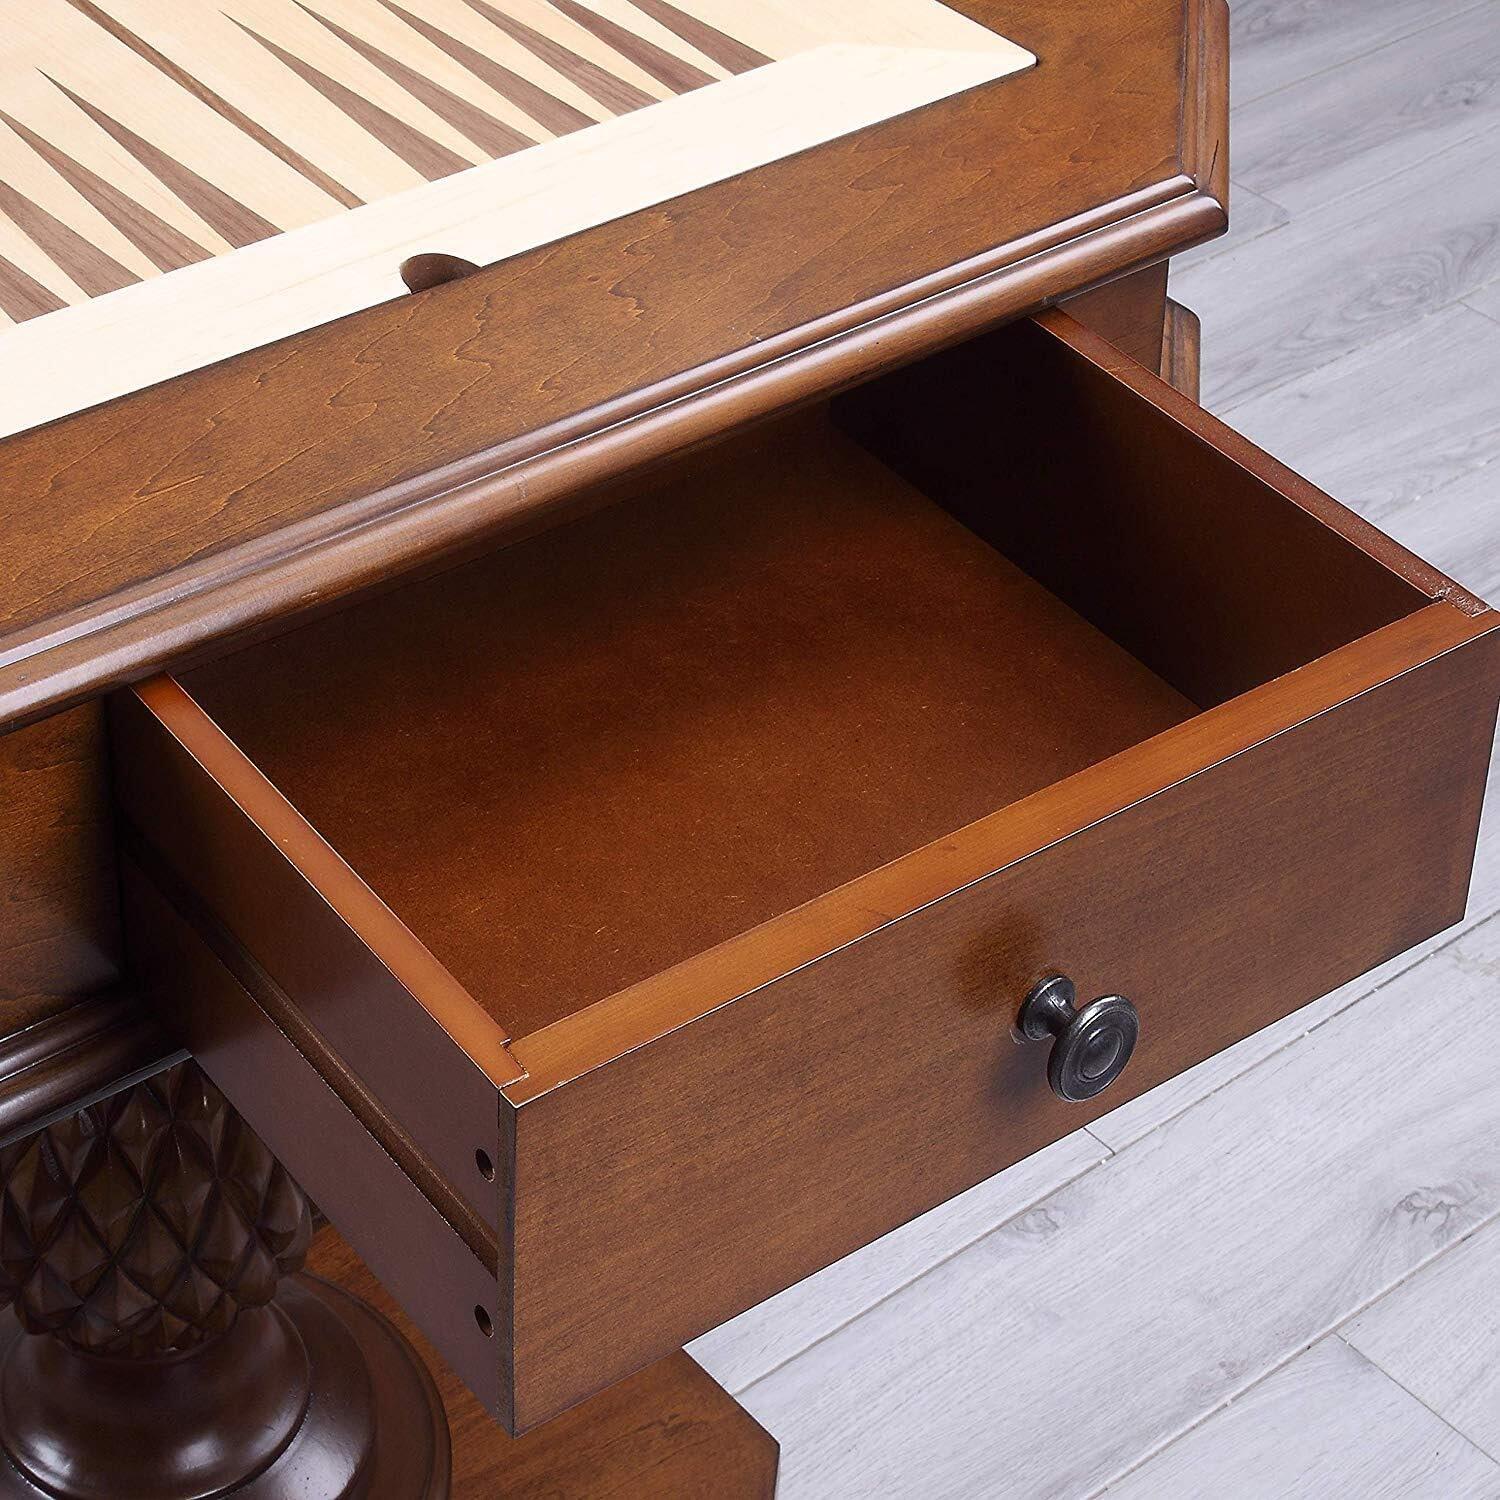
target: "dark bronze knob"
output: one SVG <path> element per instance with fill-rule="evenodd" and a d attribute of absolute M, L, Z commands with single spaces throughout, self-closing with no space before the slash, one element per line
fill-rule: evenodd
<path fill-rule="evenodd" d="M 1048 1062 L 1048 1081 L 1054 1093 L 1065 1101 L 1080 1102 L 1096 1096 L 1118 1078 L 1132 1055 L 1139 1033 L 1139 1015 L 1134 1005 L 1123 996 L 1111 995 L 1095 1000 L 1081 1010 L 1075 1009 L 1076 987 L 1066 976 L 1056 974 L 1046 977 L 1033 987 L 1022 1007 L 1019 1019 L 1020 1030 L 1030 1041 L 1056 1038 Z"/>

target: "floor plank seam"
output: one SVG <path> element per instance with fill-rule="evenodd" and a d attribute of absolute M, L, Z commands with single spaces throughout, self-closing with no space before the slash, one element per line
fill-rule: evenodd
<path fill-rule="evenodd" d="M 1500 286 L 1500 282 L 1491 282 L 1480 288 L 1467 294 L 1460 300 L 1463 306 L 1500 327 L 1500 318 L 1486 309 L 1475 305 L 1469 299 L 1483 292 L 1488 292 Z"/>
<path fill-rule="evenodd" d="M 1228 1409 L 1236 1402 L 1264 1383 L 1318 1343 L 1320 1339 L 1313 1339 L 1258 1375 L 1246 1384 L 1215 1403 L 1179 1429 L 1145 1451 L 1086 1494 L 1079 1500 L 1102 1500 L 1110 1489 Z"/>
<path fill-rule="evenodd" d="M 1309 1022 L 1306 1029 L 1298 1031 L 1269 1052 L 1247 1063 L 1244 1068 L 1219 1079 L 1204 1092 L 1188 1098 L 1180 1108 L 1165 1116 L 1139 1135 L 1115 1148 L 1115 1154 L 1123 1153 L 1148 1140 L 1164 1127 L 1180 1119 L 1187 1113 L 1216 1096 L 1226 1088 L 1244 1079 L 1264 1064 L 1278 1057 L 1302 1041 L 1324 1021 Z M 1352 997 L 1322 1020 L 1329 1020 L 1341 1015 L 1375 992 L 1374 988 Z M 1401 972 L 1406 973 L 1423 960 L 1418 959 Z"/>
<path fill-rule="evenodd" d="M 1500 454 L 1487 460 L 1418 497 L 1418 503 L 1427 504 L 1438 504 L 1447 490 L 1472 483 L 1478 477 L 1493 469 L 1500 476 Z M 1500 327 L 1500 319 L 1490 319 L 1496 322 Z M 1489 316 L 1481 312 L 1480 316 Z"/>
<path fill-rule="evenodd" d="M 1272 379 L 1267 383 L 1235 396 L 1229 404 L 1221 405 L 1209 393 L 1204 402 L 1205 408 L 1226 422 L 1239 410 L 1268 396 L 1360 357 L 1387 341 L 1406 338 L 1435 316 L 1461 306 L 1488 319 L 1487 314 L 1469 306 L 1465 299 L 1485 288 L 1473 288 L 1424 309 L 1400 325 L 1345 348 L 1334 357 L 1320 364 L 1296 371 L 1281 380 Z M 1344 504 L 1357 512 L 1359 508 L 1357 502 L 1345 499 Z"/>
<path fill-rule="evenodd" d="M 1112 1474 L 1100 1485 L 1083 1496 L 1079 1500 L 1101 1500 L 1112 1487 L 1244 1397 L 1330 1336 L 1339 1336 L 1339 1330 L 1407 1281 L 1443 1257 L 1462 1240 L 1444 1246 L 1411 1267 L 1400 1276 L 1363 1300 L 1355 1307 L 1326 1323 L 1309 1337 L 1297 1343 L 1292 1349 L 1167 1437 Z M 1499 1209 L 1472 1227 L 1461 1239 L 1465 1239 L 1500 1221 Z M 1461 1433 L 1464 1441 L 1483 1453 L 1471 1440 Z M 1452 1424 L 1443 1419 L 1445 1425 L 1452 1429 Z M 1372 1364 L 1360 1351 L 1355 1351 Z M 1382 1375 L 1387 1373 L 1377 1365 Z"/>
<path fill-rule="evenodd" d="M 1328 76 L 1391 47 L 1399 45 L 1422 33 L 1493 5 L 1495 0 L 1479 0 L 1473 5 L 1465 6 L 1388 37 L 1360 52 L 1354 53 L 1335 63 L 1246 98 L 1233 100 L 1231 108 L 1231 124 L 1237 114 L 1252 105 L 1268 100 L 1316 79 Z M 1235 50 L 1236 55 L 1243 56 L 1254 44 L 1241 40 Z"/>
<path fill-rule="evenodd" d="M 746 1381 L 736 1383 L 729 1391 L 737 1399 L 842 1332 L 986 1239 L 1039 1209 L 1059 1193 L 1108 1163 L 1115 1154 L 1100 1144 L 1106 1153 L 1105 1157 L 1053 1184 L 1044 1194 L 965 1240 L 913 1275 L 908 1277 L 813 1339 Z"/>
<path fill-rule="evenodd" d="M 1358 996 L 1349 1006 L 1345 1006 L 1313 1023 L 1304 1037 L 1316 1032 L 1336 1016 L 1342 1014 L 1356 1004 L 1381 992 L 1413 972 L 1416 968 L 1478 932 L 1500 917 L 1499 907 L 1471 920 L 1466 918 L 1454 927 L 1443 941 L 1395 973 L 1389 975 Z"/>
<path fill-rule="evenodd" d="M 1280 204 L 1275 204 L 1299 223 L 1315 222 L 1326 213 L 1351 200 L 1364 197 L 1403 176 L 1439 160 L 1450 152 L 1500 132 L 1500 123 L 1480 127 L 1465 135 L 1441 145 L 1424 155 L 1403 163 L 1385 174 L 1321 199 L 1314 210 L 1299 215 Z M 1241 178 L 1246 187 L 1268 202 L 1276 201 L 1247 178 Z M 1472 291 L 1463 295 L 1473 295 Z"/>
<path fill-rule="evenodd" d="M 1433 1416 L 1464 1443 L 1486 1458 L 1500 1470 L 1500 1459 L 1472 1437 L 1461 1429 L 1374 1358 L 1348 1341 L 1340 1329 L 1333 1334 L 1355 1355 Z M 1442 1252 L 1436 1259 L 1441 1259 L 1479 1230 L 1476 1229 Z M 1409 1274 L 1397 1283 L 1397 1287 L 1412 1279 Z"/>

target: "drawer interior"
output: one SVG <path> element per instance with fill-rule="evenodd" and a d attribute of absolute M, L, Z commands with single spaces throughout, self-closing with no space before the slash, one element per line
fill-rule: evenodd
<path fill-rule="evenodd" d="M 1431 602 L 1413 582 L 1035 324 L 1018 326 L 655 471 L 568 523 L 186 673 L 186 690 L 463 986 L 514 1037 L 523 1037 Z"/>

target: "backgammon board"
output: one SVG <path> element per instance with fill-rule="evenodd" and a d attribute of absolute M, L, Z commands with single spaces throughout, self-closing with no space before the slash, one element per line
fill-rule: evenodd
<path fill-rule="evenodd" d="M 932 0 L 461 0 L 35 0 L 8 13 L 0 63 L 0 432 L 10 434 L 401 295 L 401 266 L 411 255 L 434 254 L 485 264 L 683 194 L 1030 66 L 1033 54 Z"/>

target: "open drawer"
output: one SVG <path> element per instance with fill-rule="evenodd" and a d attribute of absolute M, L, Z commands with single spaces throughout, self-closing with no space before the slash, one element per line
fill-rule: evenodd
<path fill-rule="evenodd" d="M 273 1146 L 396 1291 L 455 1304 L 428 1332 L 514 1431 L 527 1428 L 1462 916 L 1500 684 L 1495 615 L 1061 313 L 1007 328 L 594 496 L 563 525 L 114 701 L 120 803 L 159 906 L 193 931 L 331 1089 L 454 1233 L 428 1256 L 393 1249 L 356 1171 L 342 1176 L 336 1124 L 283 1127 Z M 1048 971 L 1070 975 L 1083 999 L 1120 992 L 1139 1008 L 1140 1042 L 1120 1081 L 1089 1104 L 1064 1104 L 1047 1087 L 1047 1051 L 1015 1031 L 1021 1000 Z M 208 971 L 179 963 L 161 980 L 213 1005 Z M 456 1244 L 478 1279 L 442 1270 Z"/>

